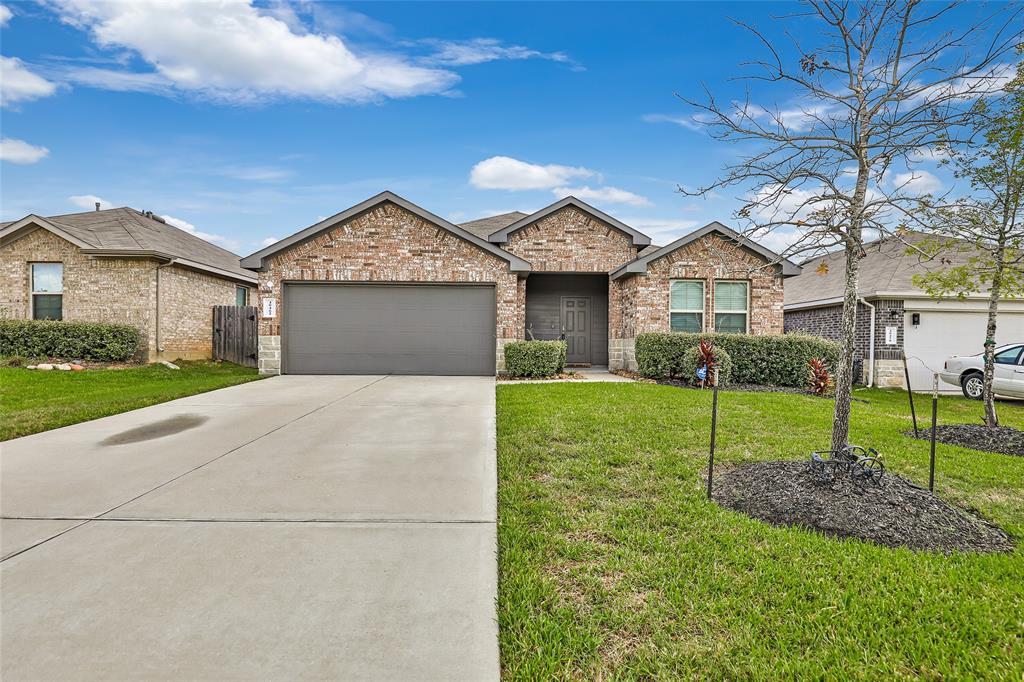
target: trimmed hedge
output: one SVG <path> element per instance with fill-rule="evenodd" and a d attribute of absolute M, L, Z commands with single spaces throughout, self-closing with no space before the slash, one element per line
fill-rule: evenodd
<path fill-rule="evenodd" d="M 840 357 L 840 344 L 819 337 L 793 334 L 755 336 L 744 334 L 712 333 L 646 333 L 637 335 L 635 351 L 639 374 L 653 378 L 683 376 L 683 356 L 687 349 L 698 345 L 702 338 L 728 353 L 732 362 L 731 379 L 732 383 L 806 387 L 808 379 L 808 361 L 812 358 L 822 358 L 833 373 Z"/>
<path fill-rule="evenodd" d="M 23 320 L 0 320 L 0 356 L 46 357 L 106 361 L 124 361 L 130 359 L 138 352 L 141 341 L 141 332 L 131 325 L 81 322 Z"/>
<path fill-rule="evenodd" d="M 679 368 L 680 374 L 678 378 L 695 385 L 700 383 L 696 375 L 697 368 L 704 366 L 703 355 L 698 345 L 687 348 L 682 354 Z M 718 384 L 722 388 L 730 383 L 732 371 L 732 360 L 728 352 L 721 348 L 716 346 L 713 351 L 714 358 L 719 371 Z M 705 385 L 712 386 L 714 377 L 709 371 Z"/>
<path fill-rule="evenodd" d="M 510 342 L 504 346 L 505 367 L 508 374 L 513 376 L 528 377 L 546 377 L 561 373 L 565 369 L 566 359 L 566 343 L 562 341 L 550 341 L 532 340 Z"/>

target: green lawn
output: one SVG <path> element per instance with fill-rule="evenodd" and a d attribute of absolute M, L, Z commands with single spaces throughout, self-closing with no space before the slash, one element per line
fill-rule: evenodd
<path fill-rule="evenodd" d="M 261 378 L 256 370 L 227 363 L 181 361 L 179 371 L 157 364 L 125 369 L 105 369 L 80 372 L 42 371 L 19 368 L 0 368 L 0 441 L 31 434 Z"/>
<path fill-rule="evenodd" d="M 1024 547 L 1009 555 L 946 555 L 895 550 L 857 541 L 834 540 L 803 530 L 773 527 L 705 501 L 701 473 L 706 466 L 711 393 L 647 384 L 584 384 L 498 386 L 499 528 L 499 618 L 503 675 L 510 680 L 571 679 L 874 679 L 900 677 L 1020 680 L 1024 672 Z M 718 463 L 806 457 L 811 449 L 828 447 L 832 403 L 807 396 L 724 392 L 720 396 Z M 977 510 L 1024 542 L 1024 459 L 938 445 L 937 494 Z M 879 448 L 890 469 L 926 486 L 929 444 L 900 435 L 911 426 L 904 393 L 862 389 L 855 394 L 870 402 L 854 404 L 851 441 Z M 979 403 L 951 397 L 940 401 L 940 423 L 976 421 L 981 415 Z M 1024 428 L 1024 404 L 1001 403 L 1001 417 L 1007 425 Z M 930 402 L 922 397 L 918 412 L 930 414 Z"/>

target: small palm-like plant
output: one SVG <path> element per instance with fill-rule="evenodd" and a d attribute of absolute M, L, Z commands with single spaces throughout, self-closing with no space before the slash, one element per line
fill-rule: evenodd
<path fill-rule="evenodd" d="M 700 383 L 701 387 L 714 384 L 714 370 L 716 363 L 714 346 L 711 342 L 704 340 L 700 340 L 699 345 L 699 349 L 701 356 L 701 361 L 707 371 L 705 377 Z"/>
<path fill-rule="evenodd" d="M 809 389 L 814 395 L 823 396 L 829 395 L 833 389 L 834 385 L 833 378 L 826 365 L 824 360 L 817 358 L 812 358 L 808 361 L 809 373 Z"/>

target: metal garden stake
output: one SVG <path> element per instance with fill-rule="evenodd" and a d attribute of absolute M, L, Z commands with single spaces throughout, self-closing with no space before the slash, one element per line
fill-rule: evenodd
<path fill-rule="evenodd" d="M 939 389 L 939 374 L 934 372 L 933 379 L 932 416 L 931 436 L 930 443 L 930 461 L 929 490 L 934 493 L 935 461 L 937 420 L 938 393 Z"/>
<path fill-rule="evenodd" d="M 907 389 L 912 416 L 915 439 L 919 436 L 919 433 L 914 402 L 906 356 L 905 353 L 901 353 L 905 377 L 905 381 Z"/>
<path fill-rule="evenodd" d="M 716 437 L 717 415 L 719 380 L 719 370 L 716 366 L 713 371 L 713 397 L 710 448 L 707 487 L 707 497 L 710 501 L 712 497 L 712 487 L 713 471 Z"/>

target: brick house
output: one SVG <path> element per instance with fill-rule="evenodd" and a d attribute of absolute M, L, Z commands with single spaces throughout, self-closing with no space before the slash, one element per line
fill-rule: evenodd
<path fill-rule="evenodd" d="M 569 364 L 635 368 L 634 339 L 638 333 L 653 331 L 726 331 L 768 334 L 783 332 L 783 280 L 801 272 L 797 266 L 715 222 L 664 247 L 652 247 L 648 236 L 571 196 L 529 215 L 515 212 L 455 225 L 389 192 L 384 192 L 242 259 L 241 266 L 258 273 L 261 313 L 258 365 L 263 373 L 351 373 L 492 374 L 503 369 L 503 345 L 523 338 L 566 339 Z"/>
<path fill-rule="evenodd" d="M 987 318 L 987 291 L 962 297 L 936 300 L 913 283 L 913 277 L 933 269 L 966 264 L 972 254 L 968 246 L 943 251 L 942 262 L 926 261 L 907 247 L 925 238 L 921 233 L 910 233 L 901 240 L 891 238 L 867 244 L 860 265 L 857 318 L 855 333 L 855 360 L 862 381 L 876 386 L 906 388 L 902 357 L 906 353 L 911 384 L 914 389 L 931 390 L 934 372 L 941 371 L 944 361 L 952 355 L 972 355 L 982 352 Z M 820 256 L 802 263 L 803 273 L 785 281 L 784 330 L 839 340 L 845 277 L 845 254 L 841 251 Z M 996 343 L 1000 345 L 1024 341 L 1024 300 L 1007 298 L 1001 301 Z M 940 391 L 957 392 L 956 387 L 940 382 Z"/>
<path fill-rule="evenodd" d="M 33 215 L 0 225 L 0 318 L 66 320 L 133 324 L 142 331 L 144 341 L 140 353 L 145 360 L 209 358 L 212 350 L 212 306 L 246 303 L 257 281 L 252 273 L 239 267 L 237 255 L 170 225 L 158 216 L 125 207 L 49 217 Z"/>

